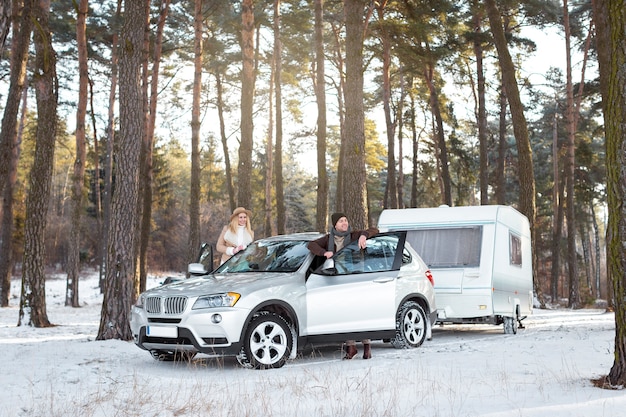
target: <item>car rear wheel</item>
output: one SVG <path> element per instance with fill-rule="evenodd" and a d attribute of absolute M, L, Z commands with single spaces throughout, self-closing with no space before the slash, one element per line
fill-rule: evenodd
<path fill-rule="evenodd" d="M 247 328 L 243 344 L 243 355 L 237 358 L 242 365 L 258 369 L 279 368 L 283 366 L 289 357 L 293 346 L 293 337 L 289 325 L 285 319 L 278 314 L 266 312 L 262 312 L 251 320 Z"/>
<path fill-rule="evenodd" d="M 392 346 L 399 349 L 416 348 L 420 346 L 425 340 L 427 332 L 427 326 L 426 315 L 422 307 L 416 301 L 407 301 L 402 304 L 397 313 L 396 318 L 396 336 L 391 341 Z"/>

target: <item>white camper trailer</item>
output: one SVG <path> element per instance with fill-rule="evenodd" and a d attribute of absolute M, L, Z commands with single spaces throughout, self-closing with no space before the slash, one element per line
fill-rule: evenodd
<path fill-rule="evenodd" d="M 516 333 L 518 326 L 523 327 L 521 321 L 533 310 L 533 292 L 531 239 L 528 219 L 514 208 L 500 205 L 452 207 L 395 209 L 384 209 L 380 215 L 378 226 L 381 231 L 407 230 L 407 240 L 429 266 L 433 275 L 439 323 L 479 323 L 504 324 L 504 333 Z"/>

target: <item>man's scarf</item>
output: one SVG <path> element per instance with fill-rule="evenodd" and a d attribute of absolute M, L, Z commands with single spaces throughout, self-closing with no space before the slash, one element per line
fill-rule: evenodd
<path fill-rule="evenodd" d="M 346 236 L 350 236 L 351 232 L 351 227 L 348 227 L 347 231 L 345 232 L 340 232 L 336 230 L 334 226 L 330 230 L 329 234 L 328 247 L 328 251 L 333 252 L 335 252 L 334 247 L 335 249 L 335 236 L 345 238 Z M 344 247 L 346 246 L 344 243 Z"/>

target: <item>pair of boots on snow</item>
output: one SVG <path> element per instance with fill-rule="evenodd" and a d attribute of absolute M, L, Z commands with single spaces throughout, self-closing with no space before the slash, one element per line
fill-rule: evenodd
<path fill-rule="evenodd" d="M 355 340 L 348 340 L 345 345 L 345 355 L 343 359 L 352 359 L 358 352 Z M 368 339 L 362 341 L 364 349 L 363 359 L 371 359 L 371 341 Z"/>

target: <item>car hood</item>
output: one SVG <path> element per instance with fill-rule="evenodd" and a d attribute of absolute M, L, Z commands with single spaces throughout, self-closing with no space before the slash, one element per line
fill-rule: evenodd
<path fill-rule="evenodd" d="M 190 278 L 167 285 L 162 286 L 149 290 L 144 293 L 145 296 L 183 296 L 191 297 L 210 294 L 226 292 L 236 292 L 243 295 L 251 293 L 260 289 L 298 282 L 298 273 L 279 273 L 253 272 L 251 273 L 232 273 L 202 276 Z"/>

